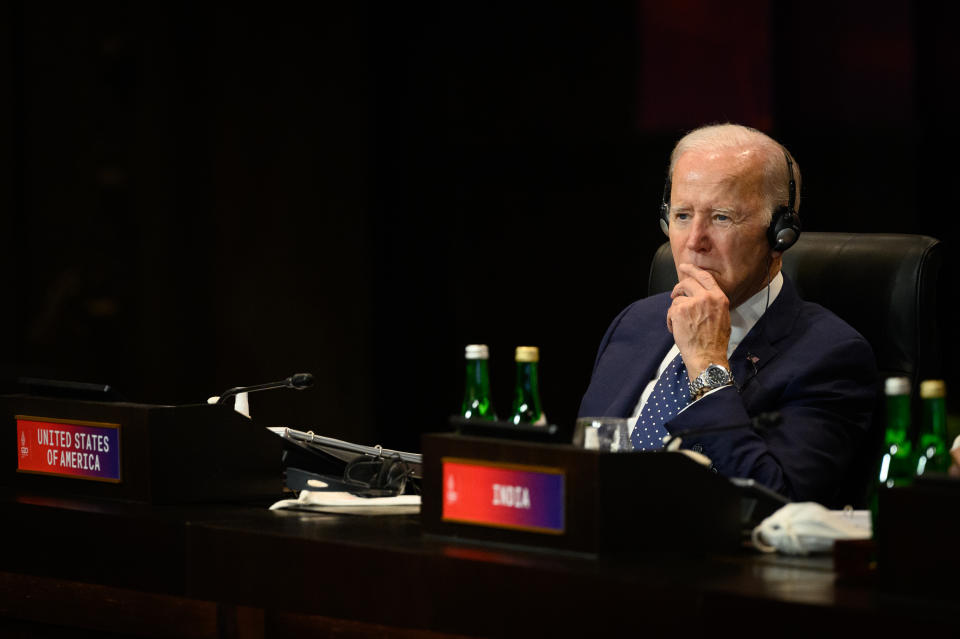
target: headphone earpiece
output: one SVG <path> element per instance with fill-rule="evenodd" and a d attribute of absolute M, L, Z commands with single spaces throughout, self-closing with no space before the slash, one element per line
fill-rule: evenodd
<path fill-rule="evenodd" d="M 669 204 L 662 204 L 660 208 L 660 217 L 659 224 L 662 231 L 666 236 L 669 236 Z"/>
<path fill-rule="evenodd" d="M 789 178 L 788 191 L 788 204 L 779 206 L 774 210 L 768 230 L 767 235 L 771 250 L 782 252 L 794 245 L 799 238 L 801 231 L 801 226 L 799 218 L 795 211 L 796 195 L 796 186 L 792 159 L 784 148 L 784 154 L 787 165 Z"/>
<path fill-rule="evenodd" d="M 659 223 L 662 232 L 669 237 L 669 219 L 672 176 L 668 174 L 666 179 L 660 208 Z"/>
<path fill-rule="evenodd" d="M 768 227 L 767 236 L 772 250 L 782 252 L 788 249 L 796 243 L 801 231 L 799 219 L 793 209 L 786 206 L 780 206 L 775 211 L 772 218 L 770 226 Z"/>

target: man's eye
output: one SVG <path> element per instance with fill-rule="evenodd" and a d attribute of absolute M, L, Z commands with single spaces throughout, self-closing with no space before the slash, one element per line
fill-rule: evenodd
<path fill-rule="evenodd" d="M 714 220 L 720 223 L 726 223 L 731 221 L 731 218 L 727 215 L 718 213 L 714 215 Z"/>

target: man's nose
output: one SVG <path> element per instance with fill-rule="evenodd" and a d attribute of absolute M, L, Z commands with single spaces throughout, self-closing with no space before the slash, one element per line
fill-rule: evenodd
<path fill-rule="evenodd" d="M 709 249 L 710 244 L 709 231 L 709 221 L 700 216 L 694 216 L 689 227 L 689 232 L 687 236 L 686 247 L 690 250 L 701 252 Z"/>

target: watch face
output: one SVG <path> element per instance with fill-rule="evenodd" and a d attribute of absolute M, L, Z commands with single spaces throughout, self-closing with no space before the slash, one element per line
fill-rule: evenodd
<path fill-rule="evenodd" d="M 714 387 L 726 383 L 729 378 L 727 371 L 722 367 L 715 365 L 709 365 L 705 371 L 706 385 Z"/>

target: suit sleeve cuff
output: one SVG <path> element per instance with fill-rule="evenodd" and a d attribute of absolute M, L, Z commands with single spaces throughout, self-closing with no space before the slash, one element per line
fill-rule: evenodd
<path fill-rule="evenodd" d="M 736 388 L 734 384 L 731 383 L 726 385 L 713 389 L 702 395 L 702 396 L 686 405 L 685 407 L 678 412 L 678 415 L 682 413 L 690 407 L 710 396 L 720 391 L 731 388 Z"/>

